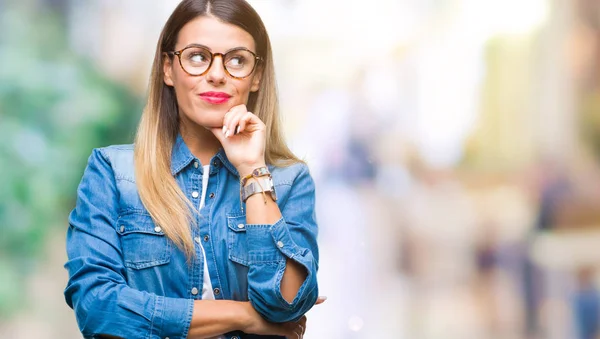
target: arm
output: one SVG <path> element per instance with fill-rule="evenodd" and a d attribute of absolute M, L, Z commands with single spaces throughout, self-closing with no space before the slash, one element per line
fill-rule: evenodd
<path fill-rule="evenodd" d="M 317 227 L 314 208 L 315 202 L 314 183 L 305 165 L 295 167 L 300 170 L 289 188 L 288 201 L 278 201 L 279 205 L 271 201 L 266 204 L 258 196 L 249 198 L 246 203 L 246 238 L 248 250 L 248 297 L 254 308 L 267 320 L 273 322 L 284 322 L 298 320 L 316 303 L 318 291 L 316 275 L 318 266 Z M 247 111 L 246 105 L 238 105 L 230 109 L 223 117 L 223 128 L 209 128 L 223 147 L 229 159 L 241 176 L 245 176 L 257 167 L 264 166 L 267 137 L 266 125 L 255 115 Z"/>
<path fill-rule="evenodd" d="M 261 194 L 255 194 L 246 201 L 247 214 L 246 215 L 246 220 L 248 224 L 264 224 L 273 225 L 282 218 L 281 212 L 276 202 L 271 199 L 267 199 L 266 205 Z M 281 292 L 282 296 L 288 303 L 292 303 L 307 275 L 306 269 L 296 261 L 286 258 L 286 265 L 281 282 Z M 255 179 L 249 179 L 247 185 L 251 183 Z"/>
<path fill-rule="evenodd" d="M 188 338 L 209 338 L 229 332 L 242 329 L 245 325 L 247 321 L 248 315 L 244 304 L 248 303 L 228 300 L 194 300 L 194 310 L 188 335 Z"/>
<path fill-rule="evenodd" d="M 126 338 L 155 337 L 186 338 L 193 310 L 193 300 L 166 297 L 130 288 L 127 284 L 119 238 L 114 224 L 117 219 L 118 195 L 113 171 L 109 162 L 101 150 L 94 150 L 90 158 L 79 187 L 76 206 L 69 216 L 69 227 L 67 231 L 66 246 L 68 260 L 65 265 L 70 276 L 64 293 L 67 304 L 74 309 L 78 325 L 84 337 L 92 337 L 102 334 Z"/>
<path fill-rule="evenodd" d="M 318 259 L 318 254 L 316 238 L 317 228 L 314 211 L 314 183 L 306 166 L 302 165 L 301 169 L 292 185 L 290 194 L 281 211 L 276 202 L 268 197 L 265 205 L 262 194 L 255 194 L 246 200 L 246 215 L 249 252 L 251 257 L 248 276 L 249 290 L 249 298 L 256 309 L 269 321 L 282 322 L 297 320 L 315 304 L 318 292 L 316 276 Z M 279 265 L 268 264 L 252 258 L 264 257 L 265 251 L 275 252 L 275 257 Z M 240 173 L 251 172 L 255 167 L 251 169 L 245 168 Z"/>
<path fill-rule="evenodd" d="M 239 330 L 251 334 L 284 336 L 288 338 L 296 338 L 298 334 L 303 334 L 306 326 L 306 317 L 301 317 L 298 322 L 275 323 L 271 323 L 262 318 L 262 317 L 249 302 L 242 302 L 226 300 L 195 300 L 194 312 L 188 337 L 198 339 L 205 338 L 209 338 L 229 332 Z"/>

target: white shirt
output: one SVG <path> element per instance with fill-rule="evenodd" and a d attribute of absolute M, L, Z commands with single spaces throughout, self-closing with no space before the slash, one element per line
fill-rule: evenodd
<path fill-rule="evenodd" d="M 200 245 L 204 259 L 204 268 L 202 294 L 202 300 L 215 300 L 211 281 L 204 249 L 200 242 Z M 199 209 L 200 210 L 204 207 L 205 203 L 206 193 L 208 185 L 209 174 L 210 170 L 210 165 L 204 165 L 203 168 L 202 193 Z M 223 336 L 218 336 L 209 339 L 227 339 Z"/>

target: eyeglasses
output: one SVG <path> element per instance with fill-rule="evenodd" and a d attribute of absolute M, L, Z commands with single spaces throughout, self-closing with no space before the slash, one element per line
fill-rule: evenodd
<path fill-rule="evenodd" d="M 206 74 L 210 68 L 216 56 L 220 56 L 222 60 L 224 68 L 227 74 L 233 78 L 242 79 L 247 77 L 252 74 L 257 64 L 263 59 L 251 51 L 243 47 L 234 48 L 224 54 L 220 53 L 213 53 L 206 47 L 198 45 L 191 45 L 178 51 L 166 52 L 171 56 L 176 55 L 183 70 L 188 74 L 192 76 L 201 76 Z"/>

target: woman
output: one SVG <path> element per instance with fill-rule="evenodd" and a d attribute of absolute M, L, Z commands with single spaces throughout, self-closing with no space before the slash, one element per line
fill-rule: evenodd
<path fill-rule="evenodd" d="M 159 38 L 151 76 L 148 102 L 141 119 L 134 145 L 111 146 L 93 151 L 79 187 L 76 206 L 70 215 L 67 243 L 69 281 L 65 290 L 66 301 L 74 310 L 81 331 L 85 337 L 160 338 L 265 338 L 271 336 L 302 338 L 306 321 L 304 314 L 319 301 L 316 275 L 318 266 L 317 229 L 314 210 L 314 184 L 306 166 L 293 155 L 283 141 L 278 113 L 273 64 L 269 39 L 261 18 L 244 0 L 184 0 L 170 16 Z"/>

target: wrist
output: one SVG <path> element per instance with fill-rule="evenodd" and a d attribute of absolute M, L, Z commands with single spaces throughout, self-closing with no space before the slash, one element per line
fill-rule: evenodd
<path fill-rule="evenodd" d="M 256 312 L 249 301 L 245 302 L 239 302 L 239 305 L 237 315 L 237 326 L 241 331 L 246 332 L 248 328 L 252 325 L 253 320 L 252 316 L 252 312 Z"/>
<path fill-rule="evenodd" d="M 264 162 L 256 162 L 258 163 L 246 164 L 245 164 L 238 166 L 237 170 L 241 178 L 242 178 L 249 175 L 256 169 L 262 167 L 266 167 L 266 163 Z"/>

